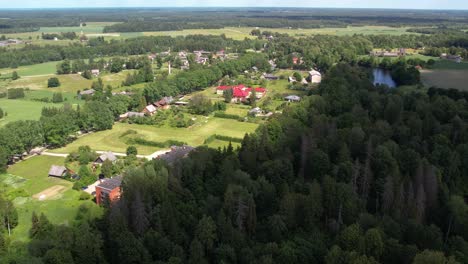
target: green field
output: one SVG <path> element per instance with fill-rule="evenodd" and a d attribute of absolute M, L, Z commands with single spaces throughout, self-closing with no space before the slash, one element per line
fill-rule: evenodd
<path fill-rule="evenodd" d="M 86 88 L 90 88 L 93 81 L 84 78 L 80 75 L 76 74 L 70 74 L 66 75 L 60 75 L 38 76 L 26 76 L 14 81 L 12 81 L 5 87 L 10 88 L 28 88 L 32 90 L 46 90 L 60 92 L 70 92 L 75 93 L 79 90 L 83 90 Z M 52 88 L 48 88 L 47 85 L 48 79 L 52 77 L 57 77 L 61 83 L 60 87 Z"/>
<path fill-rule="evenodd" d="M 31 224 L 31 215 L 34 210 L 37 213 L 44 213 L 52 223 L 68 225 L 71 224 L 76 215 L 78 206 L 86 203 L 95 215 L 99 215 L 102 211 L 91 201 L 79 201 L 80 192 L 71 189 L 72 183 L 61 179 L 48 177 L 48 172 L 51 165 L 63 165 L 65 159 L 60 157 L 36 156 L 25 161 L 19 162 L 8 169 L 8 174 L 0 175 L 0 182 L 6 185 L 7 195 L 16 197 L 13 202 L 18 211 L 19 219 L 19 225 L 13 230 L 12 241 L 28 241 L 28 234 Z M 42 201 L 33 196 L 38 193 L 47 194 Z M 61 191 L 53 192 L 42 192 L 52 187 L 59 188 Z"/>
<path fill-rule="evenodd" d="M 46 106 L 49 107 L 54 106 L 58 106 L 58 104 L 47 103 L 25 100 L 13 100 L 2 98 L 0 101 L 0 106 L 4 111 L 8 113 L 8 115 L 2 119 L 0 119 L 0 127 L 10 122 L 20 120 L 38 120 L 40 117 L 42 108 Z"/>
<path fill-rule="evenodd" d="M 87 21 L 86 26 L 82 27 L 76 26 L 78 27 L 41 27 L 39 31 L 37 32 L 42 33 L 53 33 L 68 32 L 72 32 L 81 33 L 82 30 L 84 34 L 93 33 L 102 33 L 105 26 L 115 24 L 112 22 L 88 22 Z"/>
<path fill-rule="evenodd" d="M 287 34 L 298 37 L 308 36 L 321 34 L 322 35 L 336 35 L 341 36 L 346 35 L 363 34 L 367 35 L 374 34 L 380 35 L 385 34 L 391 35 L 414 34 L 406 32 L 407 27 L 403 27 L 399 28 L 382 26 L 365 26 L 361 27 L 333 28 L 305 29 L 270 28 L 258 28 L 262 31 L 279 32 L 277 33 Z M 227 38 L 232 38 L 238 40 L 242 40 L 245 38 L 256 38 L 249 33 L 256 28 L 252 27 L 227 27 L 222 29 L 192 29 L 177 31 L 146 32 L 142 35 L 149 36 L 182 36 L 198 34 L 205 35 L 218 35 L 225 34 Z"/>
<path fill-rule="evenodd" d="M 55 74 L 57 70 L 56 67 L 59 62 L 58 61 L 54 61 L 52 62 L 48 62 L 44 63 L 25 66 L 21 66 L 16 69 L 8 68 L 0 69 L 0 74 L 9 74 L 14 71 L 18 71 L 17 72 L 20 76 L 29 76 L 46 75 L 50 75 Z"/>
<path fill-rule="evenodd" d="M 423 83 L 426 87 L 430 87 L 434 86 L 440 88 L 453 88 L 458 89 L 464 91 L 468 91 L 468 69 L 463 70 L 445 69 L 436 69 L 432 70 L 421 70 L 421 78 Z"/>
<path fill-rule="evenodd" d="M 94 150 L 111 151 L 125 153 L 128 146 L 126 142 L 127 137 L 121 136 L 126 132 L 132 130 L 137 131 L 136 137 L 142 137 L 143 139 L 160 142 L 164 142 L 168 140 L 175 140 L 187 143 L 192 146 L 196 146 L 203 145 L 206 138 L 214 134 L 224 135 L 232 137 L 241 138 L 247 133 L 253 132 L 258 126 L 258 124 L 241 122 L 229 119 L 198 116 L 197 124 L 189 128 L 158 127 L 146 125 L 134 125 L 122 123 L 116 123 L 112 130 L 108 130 L 94 133 L 84 136 L 78 139 L 65 147 L 53 150 L 51 152 L 60 153 L 69 153 L 77 150 L 79 146 L 87 145 L 91 146 Z M 137 145 L 139 154 L 147 155 L 161 149 L 156 147 Z"/>

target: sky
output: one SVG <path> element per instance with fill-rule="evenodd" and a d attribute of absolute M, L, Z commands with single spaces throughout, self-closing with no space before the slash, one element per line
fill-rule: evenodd
<path fill-rule="evenodd" d="M 263 7 L 305 7 L 358 8 L 388 8 L 411 9 L 443 9 L 468 10 L 468 0 L 254 0 L 203 0 L 126 0 L 18 0 L 14 1 L 8 0 L 0 0 L 0 8 L 59 8 L 82 7 L 180 7 Z"/>

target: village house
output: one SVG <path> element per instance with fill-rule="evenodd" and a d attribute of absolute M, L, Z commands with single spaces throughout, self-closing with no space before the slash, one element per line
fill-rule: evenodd
<path fill-rule="evenodd" d="M 170 108 L 170 104 L 174 101 L 173 97 L 163 97 L 162 99 L 152 104 L 157 108 L 155 109 L 168 109 Z"/>
<path fill-rule="evenodd" d="M 284 99 L 289 102 L 299 102 L 301 99 L 302 98 L 296 95 L 288 95 L 290 96 L 286 96 Z"/>
<path fill-rule="evenodd" d="M 108 202 L 111 204 L 114 202 L 119 200 L 121 195 L 121 190 L 122 176 L 119 175 L 114 177 L 100 180 L 101 182 L 95 187 L 96 201 L 97 205 L 102 205 Z"/>
<path fill-rule="evenodd" d="M 91 72 L 92 75 L 96 77 L 99 76 L 100 72 L 100 70 L 98 69 L 92 69 Z"/>
<path fill-rule="evenodd" d="M 268 80 L 278 80 L 279 78 L 279 77 L 272 74 L 270 74 L 264 73 L 261 78 Z"/>
<path fill-rule="evenodd" d="M 93 162 L 96 164 L 101 164 L 105 161 L 108 160 L 114 163 L 117 159 L 117 158 L 114 153 L 110 152 L 106 152 L 102 154 Z"/>
<path fill-rule="evenodd" d="M 81 91 L 78 95 L 78 99 L 82 99 L 84 97 L 89 97 L 94 95 L 96 91 L 93 89 L 89 89 Z"/>
<path fill-rule="evenodd" d="M 254 108 L 250 110 L 249 109 L 249 113 L 248 111 L 249 115 L 255 116 L 259 114 L 262 114 L 263 112 L 263 110 L 261 108 L 257 107 Z"/>
<path fill-rule="evenodd" d="M 49 171 L 48 175 L 49 177 L 53 177 L 64 178 L 68 171 L 66 167 L 62 166 L 54 165 L 52 165 Z"/>
<path fill-rule="evenodd" d="M 232 102 L 244 102 L 248 100 L 249 99 L 252 92 L 252 89 L 255 89 L 256 97 L 257 99 L 261 99 L 266 93 L 266 89 L 264 88 L 259 87 L 255 88 L 246 87 L 245 85 L 241 84 L 240 85 L 232 86 L 218 86 L 216 92 L 219 95 L 223 95 L 225 90 L 232 90 L 233 94 Z"/>
<path fill-rule="evenodd" d="M 388 51 L 384 50 L 380 51 L 371 51 L 370 54 L 371 56 L 380 57 L 394 57 L 405 56 L 407 53 L 405 48 L 401 48 L 396 51 Z"/>
<path fill-rule="evenodd" d="M 181 159 L 187 156 L 191 151 L 195 149 L 196 148 L 189 146 L 186 145 L 182 146 L 172 146 L 170 151 L 158 156 L 156 159 L 160 159 L 165 161 L 169 164 L 174 164 L 176 161 Z"/>
<path fill-rule="evenodd" d="M 144 113 L 134 112 L 127 112 L 119 116 L 119 120 L 121 121 L 127 119 L 127 118 L 138 117 L 144 117 L 145 115 Z"/>
<path fill-rule="evenodd" d="M 309 82 L 312 83 L 320 83 L 322 79 L 322 77 L 321 73 L 315 70 L 313 70 L 309 72 L 309 76 L 305 79 Z"/>
<path fill-rule="evenodd" d="M 442 53 L 440 57 L 442 59 L 450 60 L 455 62 L 458 63 L 462 63 L 460 62 L 464 59 L 459 55 L 454 55 L 443 53 Z"/>
<path fill-rule="evenodd" d="M 147 105 L 144 109 L 143 112 L 145 114 L 146 114 L 150 116 L 154 115 L 157 111 L 157 108 L 152 104 Z"/>

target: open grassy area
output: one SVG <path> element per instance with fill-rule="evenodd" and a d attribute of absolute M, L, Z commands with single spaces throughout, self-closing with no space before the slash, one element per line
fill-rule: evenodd
<path fill-rule="evenodd" d="M 0 107 L 8 114 L 2 119 L 0 119 L 0 127 L 10 122 L 20 120 L 37 120 L 40 118 L 42 109 L 44 107 L 61 107 L 63 103 L 49 103 L 32 100 L 34 99 L 38 99 L 47 97 L 51 100 L 54 92 L 56 92 L 59 90 L 33 90 L 25 92 L 26 97 L 22 99 L 12 99 L 0 98 Z M 84 102 L 75 98 L 75 93 L 65 92 L 62 94 L 64 98 L 64 103 L 68 103 L 73 105 L 80 104 Z"/>
<path fill-rule="evenodd" d="M 38 120 L 40 117 L 42 108 L 46 106 L 48 107 L 53 106 L 58 106 L 58 104 L 47 103 L 25 100 L 13 100 L 2 98 L 0 101 L 0 106 L 4 111 L 8 113 L 8 115 L 2 119 L 0 119 L 0 127 L 10 122 L 20 120 Z"/>
<path fill-rule="evenodd" d="M 146 125 L 139 125 L 120 123 L 116 123 L 112 130 L 108 130 L 94 133 L 84 136 L 78 139 L 65 147 L 53 150 L 51 152 L 60 153 L 69 153 L 77 150 L 79 146 L 88 145 L 97 150 L 121 152 L 125 153 L 128 144 L 126 142 L 128 136 L 121 136 L 125 133 L 132 130 L 137 132 L 131 136 L 140 137 L 146 140 L 161 142 L 169 140 L 175 140 L 185 142 L 190 145 L 195 146 L 203 145 L 206 138 L 214 134 L 224 135 L 232 137 L 241 138 L 247 133 L 253 132 L 258 126 L 258 124 L 241 122 L 235 120 L 210 117 L 198 117 L 197 124 L 189 128 L 158 127 Z M 160 149 L 156 147 L 137 145 L 139 153 L 145 155 L 150 154 Z"/>
<path fill-rule="evenodd" d="M 65 159 L 60 157 L 40 156 L 35 156 L 25 161 L 19 162 L 8 169 L 8 174 L 0 175 L 0 183 L 6 185 L 6 192 L 15 196 L 14 203 L 18 211 L 19 219 L 19 224 L 14 230 L 12 236 L 12 241 L 21 241 L 23 242 L 28 240 L 28 233 L 31 226 L 31 217 L 33 210 L 37 213 L 44 213 L 52 223 L 68 225 L 71 224 L 76 215 L 78 207 L 83 204 L 87 204 L 94 214 L 99 216 L 101 209 L 91 201 L 79 201 L 79 192 L 71 189 L 72 183 L 61 179 L 48 177 L 48 172 L 51 165 L 63 165 Z M 60 191 L 51 196 L 46 197 L 42 200 L 33 197 L 34 195 L 52 187 L 60 189 Z"/>
<path fill-rule="evenodd" d="M 364 26 L 362 27 L 332 28 L 306 29 L 269 28 L 260 28 L 261 31 L 265 31 L 276 32 L 284 34 L 284 33 L 298 37 L 308 36 L 321 34 L 324 35 L 336 35 L 341 36 L 346 35 L 363 34 L 367 35 L 374 34 L 380 35 L 384 34 L 391 35 L 414 34 L 406 32 L 407 27 L 403 27 L 399 28 L 382 26 Z M 146 36 L 183 36 L 196 34 L 207 35 L 218 35 L 225 34 L 227 38 L 232 38 L 238 40 L 242 40 L 245 38 L 256 38 L 249 33 L 256 28 L 252 27 L 227 27 L 220 29 L 190 29 L 178 31 L 145 32 L 142 34 Z"/>
<path fill-rule="evenodd" d="M 8 68 L 0 69 L 0 73 L 3 75 L 4 74 L 9 74 L 14 71 L 18 71 L 17 72 L 21 77 L 26 76 L 48 75 L 50 75 L 55 74 L 57 70 L 56 65 L 60 62 L 56 61 L 51 61 L 53 62 L 48 62 L 44 63 L 25 66 L 21 66 L 16 69 Z"/>
<path fill-rule="evenodd" d="M 453 88 L 465 91 L 468 91 L 468 70 L 433 69 L 435 70 L 421 70 L 421 78 L 424 85 L 428 87 L 432 87 L 433 86 L 441 88 Z"/>
<path fill-rule="evenodd" d="M 41 27 L 39 31 L 37 32 L 42 33 L 53 33 L 68 32 L 72 32 L 81 33 L 82 30 L 84 34 L 101 33 L 102 33 L 105 26 L 114 24 L 116 23 L 110 22 L 88 22 L 87 21 L 86 26 L 81 27 L 77 26 L 78 27 Z"/>
<path fill-rule="evenodd" d="M 7 88 L 20 88 L 25 87 L 29 88 L 33 90 L 53 90 L 56 92 L 70 92 L 75 93 L 79 90 L 83 90 L 86 88 L 90 88 L 93 81 L 84 78 L 80 75 L 76 74 L 69 74 L 67 75 L 33 76 L 20 77 L 20 79 L 10 82 L 7 86 Z M 47 85 L 48 79 L 52 77 L 57 77 L 61 83 L 60 87 L 52 88 L 48 88 Z"/>

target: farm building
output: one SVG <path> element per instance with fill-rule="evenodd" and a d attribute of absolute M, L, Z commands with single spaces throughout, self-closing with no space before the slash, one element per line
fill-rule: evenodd
<path fill-rule="evenodd" d="M 116 177 L 106 179 L 102 179 L 100 183 L 95 187 L 96 197 L 96 202 L 99 206 L 103 204 L 107 201 L 111 203 L 120 199 L 121 193 L 121 188 L 120 188 L 122 181 L 122 176 L 114 176 Z"/>
<path fill-rule="evenodd" d="M 100 72 L 100 70 L 98 69 L 92 69 L 91 72 L 92 75 L 96 77 L 99 76 Z"/>
<path fill-rule="evenodd" d="M 145 116 L 144 113 L 134 112 L 126 112 L 126 113 L 119 116 L 119 120 L 123 120 L 128 118 L 137 117 L 143 117 Z"/>
<path fill-rule="evenodd" d="M 216 92 L 218 95 L 222 95 L 226 90 L 232 90 L 233 94 L 232 102 L 243 102 L 249 99 L 250 96 L 252 92 L 252 89 L 255 89 L 256 97 L 258 99 L 262 98 L 266 93 L 266 89 L 264 88 L 259 87 L 255 88 L 246 87 L 245 85 L 241 84 L 240 85 L 234 86 L 220 86 L 218 87 Z"/>
<path fill-rule="evenodd" d="M 87 89 L 89 90 L 84 90 L 80 92 L 80 96 L 87 95 L 92 95 L 96 92 L 95 91 L 94 89 Z"/>
<path fill-rule="evenodd" d="M 269 80 L 278 80 L 279 78 L 279 77 L 272 74 L 270 74 L 264 73 L 262 76 L 262 78 Z"/>
<path fill-rule="evenodd" d="M 321 73 L 315 70 L 313 70 L 309 72 L 309 76 L 305 79 L 309 82 L 312 83 L 320 83 L 322 79 L 322 77 Z"/>
<path fill-rule="evenodd" d="M 157 110 L 157 108 L 152 104 L 148 105 L 147 105 L 143 111 L 144 114 L 147 114 L 151 116 L 154 115 Z"/>
<path fill-rule="evenodd" d="M 297 82 L 296 78 L 295 78 L 291 76 L 288 77 L 288 81 L 289 83 L 293 83 Z"/>
<path fill-rule="evenodd" d="M 296 95 L 288 95 L 290 96 L 286 96 L 284 99 L 289 102 L 299 102 L 301 99 L 302 98 Z"/>
<path fill-rule="evenodd" d="M 61 178 L 65 177 L 65 176 L 67 172 L 68 171 L 66 167 L 57 165 L 52 165 L 49 171 L 48 176 L 51 177 L 57 177 Z"/>
<path fill-rule="evenodd" d="M 195 149 L 196 148 L 189 146 L 185 145 L 183 146 L 172 146 L 170 151 L 157 157 L 157 159 L 161 159 L 165 161 L 170 164 L 172 164 L 181 159 L 187 156 L 191 151 Z"/>
<path fill-rule="evenodd" d="M 95 160 L 95 162 L 93 163 L 102 164 L 104 161 L 109 160 L 112 162 L 114 162 L 118 159 L 117 158 L 114 154 L 115 153 L 110 152 L 107 152 L 102 154 Z"/>
<path fill-rule="evenodd" d="M 460 62 L 464 59 L 459 55 L 452 55 L 444 53 L 440 56 L 441 59 L 445 59 L 453 61 L 457 63 L 462 63 Z"/>

